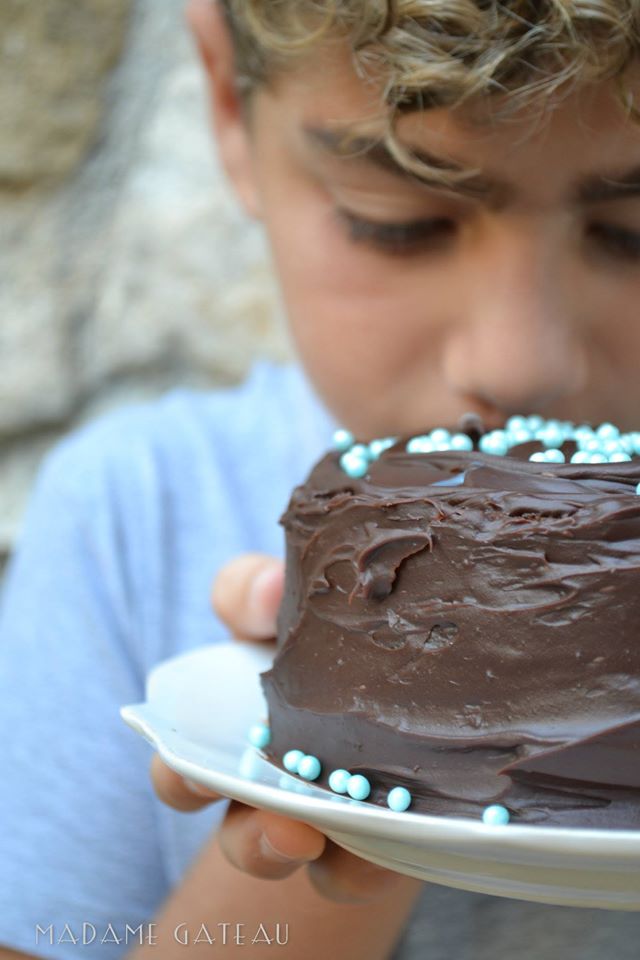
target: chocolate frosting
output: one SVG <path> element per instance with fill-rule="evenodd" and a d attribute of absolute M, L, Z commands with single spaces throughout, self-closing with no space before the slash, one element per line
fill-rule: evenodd
<path fill-rule="evenodd" d="M 502 803 L 515 821 L 584 826 L 640 828 L 640 497 L 640 460 L 603 464 L 539 463 L 527 459 L 541 444 L 524 442 L 504 457 L 478 452 L 407 453 L 405 437 L 384 451 L 362 479 L 351 478 L 340 468 L 338 450 L 327 453 L 293 494 L 281 521 L 286 531 L 286 583 L 278 620 L 278 645 L 273 667 L 261 676 L 269 711 L 271 742 L 265 753 L 280 766 L 284 752 L 295 747 L 320 758 L 322 786 L 336 767 L 366 775 L 373 786 L 369 801 L 385 805 L 388 789 L 401 784 L 411 791 L 413 812 L 479 817 L 488 803 Z M 576 448 L 574 442 L 564 442 L 567 460 Z"/>

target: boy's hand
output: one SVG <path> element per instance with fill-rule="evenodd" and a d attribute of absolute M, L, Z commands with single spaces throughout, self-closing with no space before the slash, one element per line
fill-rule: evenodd
<path fill-rule="evenodd" d="M 319 892 L 330 899 L 341 901 L 363 901 L 377 896 L 400 878 L 399 874 L 374 865 L 343 850 L 310 825 L 266 811 L 253 808 L 232 800 L 218 834 L 219 843 L 228 860 L 239 869 L 253 876 L 268 879 L 278 879 L 288 876 L 306 862 L 311 881 Z M 273 641 L 276 631 L 276 617 L 283 591 L 284 569 L 282 561 L 260 554 L 247 554 L 234 559 L 221 570 L 213 586 L 212 603 L 215 611 L 237 639 Z M 151 765 L 151 777 L 158 796 L 171 807 L 183 811 L 195 811 L 218 799 L 220 795 L 188 781 L 166 765 L 154 754 Z"/>

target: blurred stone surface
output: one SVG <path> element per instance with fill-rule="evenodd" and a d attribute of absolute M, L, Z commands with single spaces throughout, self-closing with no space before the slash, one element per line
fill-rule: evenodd
<path fill-rule="evenodd" d="M 60 319 L 61 279 L 58 268 L 58 236 L 50 204 L 33 195 L 0 195 L 0 438 L 14 435 L 21 430 L 62 421 L 70 412 L 72 401 L 71 385 L 66 375 L 68 346 L 65 325 Z"/>
<path fill-rule="evenodd" d="M 102 110 L 101 88 L 104 75 L 120 51 L 131 0 L 2 0 L 0 7 L 0 181 L 23 185 L 41 178 L 55 177 L 69 170 L 82 156 L 95 134 Z"/>
<path fill-rule="evenodd" d="M 19 522 L 24 510 L 26 494 L 30 487 L 35 473 L 42 457 L 55 438 L 43 435 L 36 438 L 26 438 L 9 445 L 5 445 L 2 454 L 0 477 L 0 575 L 2 571 L 3 562 L 6 558 L 19 533 Z"/>
<path fill-rule="evenodd" d="M 115 405 L 152 397 L 176 385 L 210 388 L 239 381 L 259 354 L 284 362 L 292 356 L 262 229 L 244 216 L 220 167 L 209 128 L 199 64 L 183 23 L 183 0 L 134 0 L 122 59 L 106 82 L 104 114 L 95 145 L 69 178 L 55 187 L 18 190 L 5 184 L 0 193 L 0 556 L 15 541 L 31 483 L 43 453 L 65 433 Z M 68 20 L 80 6 L 70 2 L 66 6 Z M 1 131 L 0 153 L 7 138 Z"/>
<path fill-rule="evenodd" d="M 172 70 L 164 92 L 161 108 L 151 117 L 123 187 L 118 213 L 114 219 L 109 272 L 104 278 L 100 297 L 80 339 L 79 369 L 82 390 L 143 370 L 180 369 L 193 380 L 238 381 L 258 344 L 284 359 L 287 348 L 274 321 L 275 292 L 261 227 L 248 221 L 219 168 L 208 124 L 199 69 L 189 59 Z"/>

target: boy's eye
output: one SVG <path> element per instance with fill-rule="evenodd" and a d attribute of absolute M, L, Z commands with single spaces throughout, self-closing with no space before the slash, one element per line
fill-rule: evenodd
<path fill-rule="evenodd" d="M 455 223 L 449 218 L 437 217 L 405 222 L 378 222 L 368 220 L 339 207 L 335 212 L 343 226 L 347 229 L 350 240 L 354 242 L 364 242 L 388 253 L 402 254 L 437 248 L 451 240 L 456 230 Z"/>
<path fill-rule="evenodd" d="M 589 226 L 587 233 L 588 239 L 595 244 L 608 255 L 632 261 L 640 261 L 640 232 L 638 232 L 617 226 L 598 223 L 594 223 Z"/>

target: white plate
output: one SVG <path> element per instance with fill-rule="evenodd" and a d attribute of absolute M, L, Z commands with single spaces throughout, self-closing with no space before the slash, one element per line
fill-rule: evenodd
<path fill-rule="evenodd" d="M 373 804 L 338 795 L 278 770 L 247 744 L 246 733 L 252 724 L 266 718 L 266 708 L 257 674 L 270 666 L 272 653 L 261 647 L 238 643 L 206 646 L 161 663 L 147 677 L 147 702 L 122 707 L 121 714 L 126 723 L 152 743 L 166 763 L 181 774 L 237 800 L 293 817 L 314 825 L 342 847 L 373 862 L 420 879 L 472 891 L 560 905 L 640 910 L 640 831 L 575 829 L 519 825 L 489 826 L 472 819 L 434 817 L 411 812 L 397 813 Z"/>

